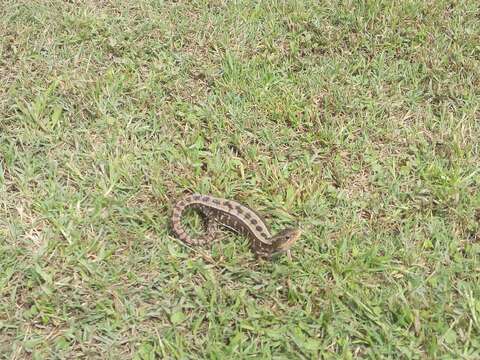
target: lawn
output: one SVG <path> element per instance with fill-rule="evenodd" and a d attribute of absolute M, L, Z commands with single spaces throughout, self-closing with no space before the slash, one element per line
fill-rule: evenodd
<path fill-rule="evenodd" d="M 480 359 L 480 3 L 476 0 L 456 1 L 183 1 L 139 0 L 113 1 L 1 0 L 0 11 L 0 356 L 6 359 L 85 358 L 123 359 L 328 358 Z M 292 259 L 256 260 L 246 238 L 227 232 L 210 247 L 188 247 L 173 237 L 168 225 L 172 204 L 185 192 L 199 192 L 236 200 L 261 212 L 275 232 L 297 222 L 304 233 L 292 249 Z M 189 224 L 200 231 L 198 217 L 189 215 Z"/>

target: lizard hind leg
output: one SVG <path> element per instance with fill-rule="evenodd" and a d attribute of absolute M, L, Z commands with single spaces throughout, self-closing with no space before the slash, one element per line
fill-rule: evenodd
<path fill-rule="evenodd" d="M 215 239 L 217 237 L 219 228 L 219 224 L 213 219 L 211 219 L 207 216 L 203 216 L 204 229 L 205 229 L 203 234 L 197 237 L 190 237 L 190 242 L 195 245 L 204 245 L 211 244 Z"/>
<path fill-rule="evenodd" d="M 216 238 L 218 236 L 219 226 L 218 222 L 213 219 L 209 219 L 207 218 L 205 219 L 206 227 L 206 232 L 201 238 L 203 239 L 203 243 L 212 243 Z"/>

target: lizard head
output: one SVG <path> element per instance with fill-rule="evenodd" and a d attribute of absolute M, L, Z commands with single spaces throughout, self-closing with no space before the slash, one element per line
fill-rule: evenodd
<path fill-rule="evenodd" d="M 272 253 L 280 253 L 288 251 L 293 244 L 300 238 L 301 234 L 300 229 L 296 228 L 287 228 L 280 232 L 272 238 Z"/>

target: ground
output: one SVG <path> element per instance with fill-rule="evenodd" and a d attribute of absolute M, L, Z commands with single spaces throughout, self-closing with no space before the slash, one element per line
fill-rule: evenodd
<path fill-rule="evenodd" d="M 49 1 L 3 0 L 0 9 L 0 351 L 5 359 L 82 358 L 305 358 L 453 358 L 478 359 L 480 355 L 480 196 L 478 189 L 480 182 L 480 6 L 478 1 L 261 1 Z M 288 256 L 269 261 L 256 261 L 245 238 L 227 232 L 210 248 L 188 248 L 173 237 L 168 226 L 172 202 L 184 193 L 193 191 L 234 199 L 262 212 L 274 233 L 297 222 L 304 234 Z M 189 223 L 196 229 L 199 220 L 190 214 Z"/>

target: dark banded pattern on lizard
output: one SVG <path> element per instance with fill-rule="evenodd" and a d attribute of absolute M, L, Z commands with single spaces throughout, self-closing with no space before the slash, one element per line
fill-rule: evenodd
<path fill-rule="evenodd" d="M 268 258 L 277 253 L 285 252 L 289 251 L 290 247 L 297 241 L 301 233 L 299 229 L 295 228 L 289 228 L 282 231 L 276 235 L 272 236 L 269 229 L 261 217 L 253 210 L 235 201 L 218 198 L 209 195 L 193 194 L 186 196 L 175 204 L 172 215 L 172 228 L 177 237 L 184 242 L 191 245 L 201 245 L 213 241 L 215 237 L 218 224 L 222 225 L 236 232 L 249 237 L 251 241 L 251 245 L 252 249 L 257 256 Z M 204 216 L 205 221 L 207 225 L 207 231 L 205 235 L 199 238 L 193 238 L 188 235 L 181 223 L 182 214 L 187 208 L 192 208 L 201 212 Z"/>

